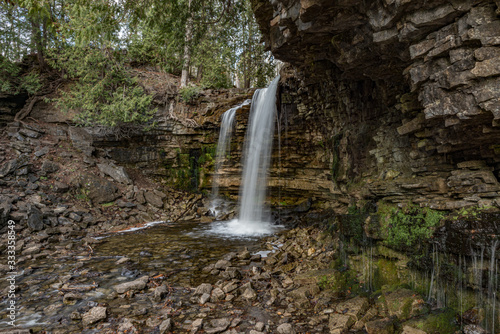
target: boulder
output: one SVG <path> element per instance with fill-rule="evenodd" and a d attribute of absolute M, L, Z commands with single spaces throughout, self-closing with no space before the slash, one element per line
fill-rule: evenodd
<path fill-rule="evenodd" d="M 124 167 L 118 166 L 117 166 L 113 163 L 103 163 L 101 164 L 97 164 L 97 166 L 101 172 L 109 176 L 119 183 L 128 184 L 132 184 L 132 181 L 125 170 Z"/>
<path fill-rule="evenodd" d="M 158 208 L 162 208 L 163 206 L 163 202 L 160 196 L 158 196 L 152 192 L 151 191 L 147 191 L 144 195 L 146 201 L 153 206 Z"/>
<path fill-rule="evenodd" d="M 111 202 L 121 196 L 116 185 L 111 182 L 97 176 L 89 174 L 80 174 L 76 179 L 75 183 L 79 186 L 89 199 L 95 204 L 99 204 L 104 203 Z"/>

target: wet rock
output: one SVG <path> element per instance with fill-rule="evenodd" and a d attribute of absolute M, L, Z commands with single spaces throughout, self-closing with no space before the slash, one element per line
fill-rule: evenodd
<path fill-rule="evenodd" d="M 210 321 L 211 328 L 206 328 L 204 329 L 205 333 L 209 334 L 213 334 L 220 333 L 224 331 L 228 328 L 232 321 L 228 318 L 222 318 L 220 319 L 215 319 Z"/>
<path fill-rule="evenodd" d="M 118 333 L 134 334 L 139 332 L 130 319 L 126 318 L 124 319 L 123 319 L 118 328 Z"/>
<path fill-rule="evenodd" d="M 367 310 L 369 306 L 369 303 L 367 298 L 359 296 L 348 300 L 338 304 L 336 307 L 336 311 L 343 314 L 352 316 L 355 321 L 359 320 L 362 316 Z"/>
<path fill-rule="evenodd" d="M 426 334 L 428 333 L 422 330 L 411 327 L 407 325 L 405 325 L 401 334 Z"/>
<path fill-rule="evenodd" d="M 194 294 L 195 295 L 210 294 L 212 290 L 212 285 L 208 283 L 202 283 L 195 289 Z"/>
<path fill-rule="evenodd" d="M 464 326 L 463 330 L 463 334 L 488 334 L 488 331 L 478 325 L 471 325 L 473 324 Z"/>
<path fill-rule="evenodd" d="M 257 298 L 257 293 L 251 287 L 247 287 L 242 294 L 242 297 L 248 300 L 253 300 Z"/>
<path fill-rule="evenodd" d="M 28 212 L 28 216 L 27 225 L 33 230 L 38 231 L 42 230 L 44 226 L 43 219 L 43 215 L 41 211 L 36 207 L 33 205 L 29 205 Z"/>
<path fill-rule="evenodd" d="M 87 312 L 83 314 L 82 319 L 83 326 L 85 327 L 89 325 L 97 322 L 101 320 L 106 318 L 106 311 L 107 311 L 106 307 L 102 307 L 98 306 L 94 307 Z"/>
<path fill-rule="evenodd" d="M 223 287 L 223 291 L 226 293 L 230 293 L 238 288 L 238 284 L 234 282 L 231 282 L 229 283 Z"/>
<path fill-rule="evenodd" d="M 145 288 L 149 278 L 148 276 L 144 276 L 136 280 L 129 282 L 122 283 L 118 285 L 114 286 L 115 291 L 120 294 L 122 294 L 128 291 L 137 291 L 141 290 Z"/>
<path fill-rule="evenodd" d="M 242 274 L 241 273 L 237 267 L 227 267 L 225 271 L 223 273 L 222 271 L 222 276 L 227 279 L 240 279 L 242 278 Z"/>
<path fill-rule="evenodd" d="M 66 293 L 63 298 L 63 303 L 68 305 L 72 305 L 76 303 L 77 299 L 78 300 L 84 299 L 84 296 L 80 294 L 72 292 L 68 293 Z"/>
<path fill-rule="evenodd" d="M 162 321 L 161 320 L 161 319 L 156 316 L 152 316 L 146 320 L 146 326 L 149 327 L 155 327 L 160 325 Z"/>
<path fill-rule="evenodd" d="M 126 257 L 123 257 L 121 258 L 115 262 L 118 265 L 124 264 L 125 263 L 129 261 L 130 261 L 130 259 Z"/>
<path fill-rule="evenodd" d="M 251 258 L 251 256 L 250 252 L 246 249 L 244 251 L 237 255 L 238 259 L 242 260 L 246 260 Z"/>
<path fill-rule="evenodd" d="M 257 322 L 255 326 L 255 330 L 260 332 L 264 330 L 265 326 L 264 322 Z"/>
<path fill-rule="evenodd" d="M 395 316 L 402 320 L 408 319 L 409 317 L 417 315 L 426 312 L 425 304 L 420 296 L 414 292 L 408 289 L 398 289 L 392 292 L 384 293 L 383 298 L 379 298 L 379 302 L 382 302 L 383 309 L 387 310 L 387 316 Z"/>
<path fill-rule="evenodd" d="M 144 195 L 146 202 L 157 208 L 162 208 L 163 206 L 163 202 L 161 198 L 152 192 L 151 191 L 147 191 Z"/>
<path fill-rule="evenodd" d="M 373 321 L 367 322 L 365 325 L 365 330 L 366 330 L 368 334 L 392 334 L 395 332 L 393 320 L 388 318 L 384 318 L 386 319 L 381 319 Z"/>
<path fill-rule="evenodd" d="M 167 286 L 163 285 L 159 285 L 161 286 L 156 287 L 154 291 L 153 298 L 153 299 L 155 302 L 159 302 L 167 295 L 168 291 Z"/>
<path fill-rule="evenodd" d="M 97 168 L 98 167 L 100 171 L 114 179 L 116 181 L 120 183 L 127 184 L 132 184 L 132 181 L 123 167 L 119 166 L 117 166 L 113 163 L 103 163 L 101 164 L 97 164 Z"/>
<path fill-rule="evenodd" d="M 171 319 L 166 319 L 160 324 L 159 328 L 159 332 L 160 334 L 164 334 L 171 330 L 173 326 L 173 324 Z"/>
<path fill-rule="evenodd" d="M 152 257 L 153 255 L 148 251 L 141 251 L 139 254 L 139 256 L 144 257 Z"/>
<path fill-rule="evenodd" d="M 202 328 L 203 324 L 203 319 L 199 318 L 195 320 L 194 320 L 191 325 L 191 333 L 195 333 Z"/>
<path fill-rule="evenodd" d="M 224 270 L 231 265 L 231 262 L 227 260 L 218 260 L 215 265 L 215 269 Z"/>
<path fill-rule="evenodd" d="M 214 288 L 211 293 L 211 297 L 210 301 L 214 303 L 222 300 L 225 298 L 225 294 L 223 290 L 219 288 Z"/>
<path fill-rule="evenodd" d="M 277 327 L 277 333 L 282 334 L 294 334 L 296 333 L 291 324 L 287 323 L 283 323 Z"/>
<path fill-rule="evenodd" d="M 354 323 L 355 322 L 352 316 L 348 315 L 338 314 L 340 313 L 335 313 L 330 315 L 329 321 L 329 325 L 330 333 L 335 334 L 340 334 L 348 330 Z"/>
<path fill-rule="evenodd" d="M 43 311 L 45 315 L 50 316 L 57 314 L 57 312 L 61 309 L 63 305 L 60 303 L 55 303 L 57 304 L 52 304 L 44 308 Z"/>
<path fill-rule="evenodd" d="M 22 255 L 29 255 L 38 253 L 41 249 L 41 246 L 39 245 L 35 245 L 30 247 L 29 247 L 22 251 Z"/>
<path fill-rule="evenodd" d="M 204 304 L 209 301 L 211 297 L 210 294 L 206 293 L 203 293 L 200 298 L 199 301 L 199 303 L 203 305 Z"/>

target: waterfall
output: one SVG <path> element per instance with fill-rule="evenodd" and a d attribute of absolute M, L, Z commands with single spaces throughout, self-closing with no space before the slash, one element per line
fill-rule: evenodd
<path fill-rule="evenodd" d="M 252 228 L 260 228 L 262 223 L 267 224 L 268 217 L 264 217 L 264 204 L 267 186 L 267 176 L 271 153 L 272 144 L 274 132 L 274 126 L 276 111 L 276 93 L 279 79 L 279 75 L 271 83 L 268 88 L 257 90 L 254 94 L 251 107 L 248 126 L 245 139 L 246 143 L 244 154 L 242 185 L 240 193 L 240 214 L 239 218 L 240 222 Z"/>
<path fill-rule="evenodd" d="M 245 138 L 245 147 L 243 153 L 243 164 L 242 181 L 240 189 L 240 213 L 239 218 L 228 222 L 221 222 L 215 223 L 210 233 L 246 236 L 254 236 L 272 233 L 275 229 L 270 222 L 270 216 L 266 212 L 264 204 L 267 187 L 267 175 L 270 162 L 276 115 L 276 95 L 279 79 L 278 75 L 267 88 L 256 90 L 252 99 L 247 130 Z"/>
<path fill-rule="evenodd" d="M 251 100 L 245 100 L 243 103 L 226 111 L 222 116 L 219 137 L 216 150 L 216 157 L 214 169 L 214 175 L 212 181 L 212 192 L 211 194 L 212 198 L 210 211 L 217 217 L 223 202 L 219 197 L 219 190 L 220 170 L 225 161 L 226 157 L 230 152 L 230 144 L 235 122 L 235 115 L 237 110 L 251 103 Z"/>

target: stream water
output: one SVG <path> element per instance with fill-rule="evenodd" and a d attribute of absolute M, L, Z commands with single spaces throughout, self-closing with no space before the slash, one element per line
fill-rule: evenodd
<path fill-rule="evenodd" d="M 191 291 L 187 287 L 195 287 L 202 282 L 211 282 L 212 276 L 202 272 L 202 268 L 229 252 L 241 250 L 246 247 L 252 252 L 256 252 L 259 238 L 229 238 L 220 234 L 207 233 L 211 228 L 210 224 L 185 222 L 173 224 L 160 224 L 146 229 L 125 233 L 111 234 L 101 240 L 97 245 L 87 246 L 88 251 L 76 253 L 63 247 L 71 242 L 61 244 L 61 250 L 55 255 L 28 261 L 20 265 L 20 275 L 16 278 L 19 312 L 16 322 L 21 328 L 47 329 L 59 326 L 68 320 L 73 312 L 87 306 L 108 303 L 110 308 L 120 309 L 126 302 L 119 298 L 109 299 L 113 286 L 146 275 L 160 283 L 164 282 L 171 287 L 171 300 L 180 300 Z M 140 303 L 124 309 L 136 313 L 151 307 L 151 301 L 145 300 Z M 0 320 L 0 328 L 8 328 L 5 301 L 1 307 Z M 7 286 L 6 280 L 1 280 L 0 289 L 4 290 Z M 120 264 L 116 262 L 125 257 L 131 260 Z M 62 296 L 74 291 L 75 296 L 68 298 Z"/>

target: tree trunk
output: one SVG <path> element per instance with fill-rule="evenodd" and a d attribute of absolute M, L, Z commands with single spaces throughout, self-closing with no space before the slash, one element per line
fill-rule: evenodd
<path fill-rule="evenodd" d="M 192 38 L 193 28 L 193 14 L 191 11 L 191 0 L 189 0 L 188 5 L 189 16 L 186 23 L 185 43 L 183 57 L 183 62 L 180 88 L 186 87 L 188 83 L 189 79 L 189 72 L 191 53 L 190 46 Z"/>
<path fill-rule="evenodd" d="M 34 45 L 36 50 L 37 58 L 40 68 L 43 69 L 45 68 L 45 64 L 44 51 L 42 37 L 42 32 L 39 23 L 33 20 L 29 20 L 31 21 L 32 35 L 32 42 Z"/>

